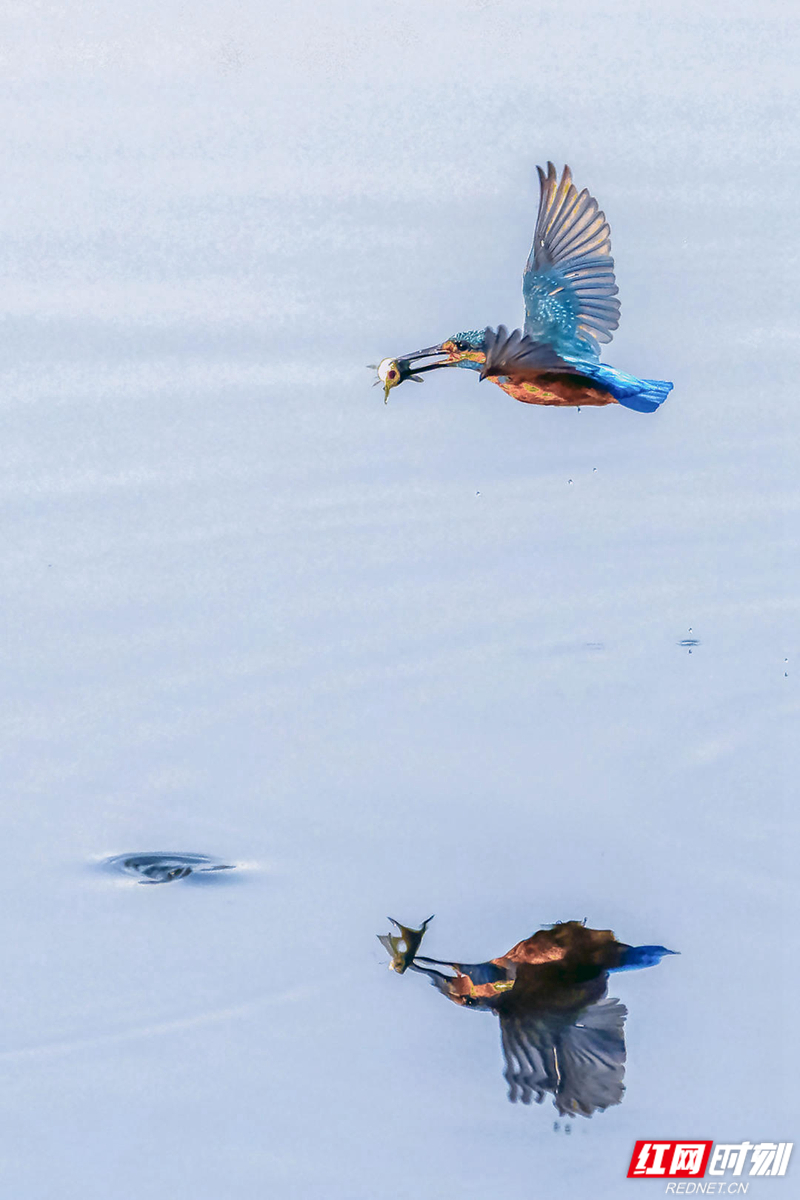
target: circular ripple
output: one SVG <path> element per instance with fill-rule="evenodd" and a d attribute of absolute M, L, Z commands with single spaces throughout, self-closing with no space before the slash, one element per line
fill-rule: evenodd
<path fill-rule="evenodd" d="M 157 852 L 148 853 L 131 853 L 114 856 L 106 860 L 104 865 L 113 870 L 136 877 L 140 883 L 155 884 L 172 882 L 195 874 L 232 870 L 233 866 L 208 856 L 192 854 Z"/>

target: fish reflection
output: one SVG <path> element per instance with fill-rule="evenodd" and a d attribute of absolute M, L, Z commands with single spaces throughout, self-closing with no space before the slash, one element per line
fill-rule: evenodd
<path fill-rule="evenodd" d="M 626 1054 L 624 1027 L 627 1009 L 619 1000 L 606 996 L 610 972 L 655 966 L 663 956 L 675 953 L 661 946 L 631 946 L 617 941 L 611 930 L 594 930 L 577 921 L 566 921 L 540 930 L 499 957 L 477 965 L 438 960 L 417 955 L 397 966 L 397 948 L 391 935 L 379 935 L 379 939 L 392 955 L 391 968 L 425 974 L 439 991 L 460 1006 L 494 1011 L 499 1016 L 510 1101 L 529 1104 L 551 1095 L 559 1115 L 590 1115 L 622 1102 Z M 406 946 L 420 944 L 428 922 L 419 931 L 405 928 Z"/>
<path fill-rule="evenodd" d="M 433 918 L 432 916 L 424 920 L 419 930 L 410 929 L 391 918 L 387 918 L 399 931 L 398 935 L 389 934 L 385 935 L 379 935 L 379 939 L 391 956 L 390 969 L 402 974 L 406 971 L 413 961 L 428 925 Z"/>

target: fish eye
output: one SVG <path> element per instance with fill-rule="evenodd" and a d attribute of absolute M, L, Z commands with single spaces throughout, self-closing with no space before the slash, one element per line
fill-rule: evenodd
<path fill-rule="evenodd" d="M 396 383 L 400 378 L 400 371 L 397 362 L 390 358 L 385 358 L 378 364 L 377 371 L 379 381 L 385 384 L 389 381 Z"/>

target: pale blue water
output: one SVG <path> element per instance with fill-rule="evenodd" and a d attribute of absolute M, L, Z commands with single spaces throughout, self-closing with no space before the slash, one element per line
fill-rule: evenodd
<path fill-rule="evenodd" d="M 2 420 L 4 761 L 0 1078 L 3 1193 L 16 1197 L 290 1195 L 301 1200 L 516 1195 L 617 1199 L 642 1186 L 624 1179 L 636 1138 L 793 1141 L 797 1132 L 794 957 L 798 587 L 793 212 L 797 183 L 796 18 L 788 7 L 579 4 L 571 18 L 498 4 L 237 7 L 108 11 L 72 7 L 15 14 L 5 41 Z M 571 918 L 682 952 L 655 969 L 612 978 L 611 992 L 629 1006 L 627 1094 L 622 1106 L 554 1133 L 555 1110 L 508 1105 L 494 1018 L 450 1006 L 419 977 L 390 975 L 378 940 L 388 914 L 413 924 L 435 911 L 425 953 L 474 961 L 501 953 L 542 923 Z M 522 318 L 519 282 L 536 211 L 534 164 L 567 160 L 610 217 L 624 314 L 607 361 L 677 385 L 662 413 L 528 409 L 458 371 L 397 390 L 386 407 L 363 365 L 479 325 Z M 210 886 L 145 887 L 97 868 L 108 855 L 163 849 L 208 855 L 238 868 Z M 789 1198 L 798 1164 L 759 1189 Z"/>

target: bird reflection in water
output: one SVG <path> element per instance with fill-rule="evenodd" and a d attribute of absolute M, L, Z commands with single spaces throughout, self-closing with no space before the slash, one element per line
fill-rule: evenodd
<path fill-rule="evenodd" d="M 493 1011 L 499 1016 L 510 1101 L 541 1102 L 550 1094 L 560 1115 L 591 1115 L 623 1101 L 626 1052 L 624 1030 L 627 1008 L 618 1000 L 607 996 L 609 973 L 654 966 L 666 955 L 676 953 L 661 946 L 631 946 L 617 941 L 611 930 L 594 930 L 575 920 L 541 929 L 502 956 L 483 963 L 470 964 L 432 959 L 416 954 L 430 918 L 416 931 L 393 921 L 401 935 L 379 935 L 379 939 L 392 957 L 390 968 L 402 972 L 409 970 L 424 974 L 446 996 L 459 1006 Z"/>

